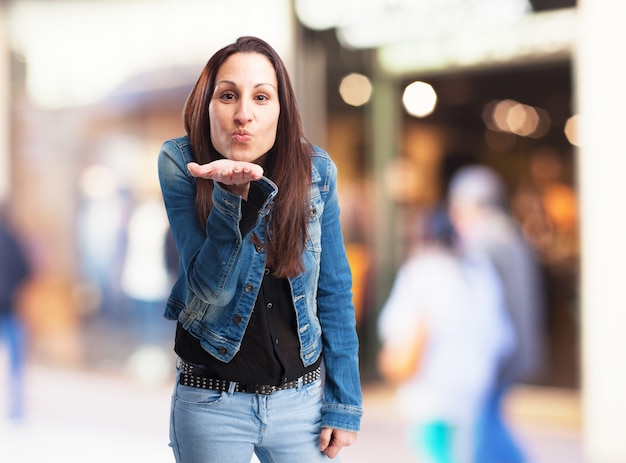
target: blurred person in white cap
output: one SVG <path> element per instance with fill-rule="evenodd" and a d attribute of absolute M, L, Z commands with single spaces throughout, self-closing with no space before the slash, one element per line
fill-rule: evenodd
<path fill-rule="evenodd" d="M 492 391 L 501 361 L 512 350 L 514 337 L 510 320 L 506 313 L 502 285 L 494 267 L 484 255 L 458 252 L 454 229 L 444 208 L 438 207 L 425 212 L 415 228 L 411 251 L 397 273 L 392 289 L 378 319 L 378 331 L 382 344 L 378 359 L 379 372 L 396 388 L 396 403 L 400 412 L 409 422 L 407 440 L 419 461 L 426 463 L 474 463 L 474 445 L 477 420 L 487 396 Z"/>
<path fill-rule="evenodd" d="M 492 261 L 502 281 L 504 289 L 506 306 L 515 331 L 515 347 L 509 356 L 502 361 L 496 385 L 486 403 L 478 425 L 476 448 L 476 461 L 482 463 L 518 463 L 527 461 L 522 450 L 509 431 L 501 412 L 503 398 L 512 385 L 523 382 L 532 382 L 542 372 L 545 340 L 543 329 L 544 303 L 540 269 L 533 251 L 524 238 L 516 222 L 508 210 L 506 194 L 502 180 L 494 170 L 482 165 L 470 165 L 459 169 L 451 179 L 448 191 L 449 211 L 463 247 L 486 254 Z"/>

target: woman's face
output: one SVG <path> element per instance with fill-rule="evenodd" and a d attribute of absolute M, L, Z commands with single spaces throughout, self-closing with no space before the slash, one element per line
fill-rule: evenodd
<path fill-rule="evenodd" d="M 235 53 L 225 60 L 217 72 L 214 91 L 209 104 L 210 130 L 211 141 L 216 150 L 227 159 L 260 163 L 260 158 L 270 150 L 275 143 L 280 109 L 276 72 L 268 58 L 258 53 Z"/>

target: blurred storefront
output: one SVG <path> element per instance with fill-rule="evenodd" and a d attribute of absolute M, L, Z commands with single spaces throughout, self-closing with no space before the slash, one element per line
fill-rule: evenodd
<path fill-rule="evenodd" d="M 525 1 L 443 2 L 369 2 L 358 17 L 350 15 L 349 4 L 333 5 L 322 14 L 313 1 L 295 1 L 297 15 L 304 25 L 303 48 L 325 49 L 328 116 L 327 148 L 344 163 L 341 170 L 348 211 L 347 238 L 355 248 L 359 242 L 372 252 L 362 260 L 375 267 L 377 291 L 360 299 L 362 337 L 368 341 L 364 352 L 366 373 L 377 348 L 374 330 L 376 316 L 389 288 L 391 278 L 406 253 L 408 236 L 417 214 L 425 207 L 445 199 L 446 185 L 453 170 L 468 163 L 484 163 L 498 170 L 507 184 L 512 209 L 540 258 L 547 290 L 545 322 L 549 352 L 546 369 L 537 384 L 573 388 L 579 387 L 579 250 L 575 147 L 564 130 L 575 114 L 572 65 L 577 20 L 574 2 Z M 433 106 L 414 116 L 403 102 L 404 91 L 415 81 L 432 92 Z M 370 84 L 361 88 L 366 95 L 354 105 L 344 91 L 356 73 Z"/>
<path fill-rule="evenodd" d="M 0 198 L 8 202 L 38 271 L 22 303 L 32 337 L 32 355 L 51 362 L 75 365 L 90 361 L 80 329 L 92 319 L 131 321 L 145 327 L 146 313 L 159 317 L 163 293 L 145 285 L 146 280 L 166 282 L 176 263 L 167 259 L 168 234 L 163 219 L 155 165 L 161 142 L 182 133 L 181 114 L 183 103 L 205 61 L 219 47 L 243 33 L 263 36 L 278 49 L 292 71 L 307 131 L 312 141 L 327 149 L 339 165 L 342 212 L 346 241 L 354 275 L 358 326 L 362 342 L 364 379 L 377 379 L 373 360 L 378 348 L 375 319 L 405 252 L 411 226 L 422 208 L 443 199 L 451 171 L 469 162 L 487 163 L 501 173 L 509 189 L 512 209 L 541 258 L 547 290 L 546 330 L 550 350 L 547 369 L 536 385 L 581 390 L 594 383 L 585 378 L 591 355 L 584 355 L 581 241 L 581 165 L 575 128 L 580 104 L 580 65 L 576 53 L 581 9 L 574 0 L 394 1 L 355 1 L 283 0 L 238 2 L 237 23 L 217 21 L 230 12 L 227 3 L 196 1 L 127 2 L 114 8 L 105 1 L 44 2 L 30 0 L 0 2 L 0 108 L 7 110 L 0 115 Z M 434 108 L 415 117 L 401 103 L 405 88 L 416 80 L 429 85 L 436 97 Z M 590 432 L 595 453 L 626 454 L 625 449 Z M 145 341 L 161 335 L 161 325 L 134 334 Z M 603 415 L 594 414 L 599 430 L 608 425 Z M 612 16 L 597 5 L 589 16 Z M 132 238 L 135 222 L 142 220 L 139 235 Z M 622 385 L 626 374 L 618 372 L 616 379 Z M 154 260 L 140 258 L 146 251 Z M 623 416 L 610 422 L 624 424 Z M 609 10 L 610 0 L 599 1 Z"/>
<path fill-rule="evenodd" d="M 617 430 L 625 428 L 626 411 L 622 405 L 626 373 L 619 359 L 626 348 L 623 334 L 624 320 L 618 273 L 626 257 L 623 238 L 618 237 L 626 218 L 616 203 L 623 194 L 623 165 L 617 153 L 623 141 L 618 123 L 624 102 L 623 82 L 624 69 L 611 51 L 624 36 L 619 21 L 626 13 L 623 1 L 482 1 L 369 2 L 356 16 L 354 3 L 325 2 L 325 9 L 316 9 L 313 1 L 295 1 L 297 14 L 306 27 L 305 43 L 328 52 L 328 149 L 334 153 L 351 153 L 345 178 L 350 196 L 356 191 L 365 217 L 358 218 L 368 232 L 354 235 L 366 242 L 375 276 L 360 312 L 366 374 L 376 351 L 374 321 L 398 265 L 405 254 L 407 233 L 419 208 L 442 199 L 452 170 L 471 161 L 490 165 L 504 177 L 509 190 L 512 210 L 541 259 L 547 292 L 546 330 L 549 349 L 548 367 L 535 386 L 573 389 L 581 394 L 585 448 L 591 462 L 617 462 L 626 458 L 626 450 Z M 347 97 L 340 97 L 341 88 L 351 73 L 359 73 L 370 85 L 361 86 L 362 101 L 351 108 Z M 412 111 L 402 99 L 415 81 L 433 106 Z"/>

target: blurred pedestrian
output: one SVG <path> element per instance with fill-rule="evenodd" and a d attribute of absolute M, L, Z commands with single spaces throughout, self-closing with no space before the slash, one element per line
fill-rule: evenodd
<path fill-rule="evenodd" d="M 399 270 L 390 294 L 380 314 L 378 329 L 383 345 L 379 358 L 379 367 L 385 377 L 390 378 L 385 372 L 408 352 L 420 351 L 419 358 L 411 360 L 413 371 L 398 386 L 397 397 L 399 409 L 413 422 L 409 439 L 420 460 L 431 463 L 472 463 L 473 443 L 477 420 L 487 394 L 493 386 L 499 363 L 512 346 L 512 329 L 506 313 L 500 280 L 490 262 L 481 255 L 461 255 L 455 247 L 455 232 L 444 209 L 440 208 L 426 214 L 420 225 L 416 246 Z"/>
<path fill-rule="evenodd" d="M 532 381 L 541 373 L 545 342 L 543 328 L 544 306 L 539 265 L 531 248 L 522 235 L 506 204 L 506 194 L 502 180 L 495 171 L 483 165 L 471 165 L 462 168 L 454 174 L 450 182 L 448 194 L 450 214 L 465 249 L 478 251 L 488 255 L 498 272 L 503 284 L 507 309 L 515 331 L 515 347 L 500 369 L 497 382 L 482 413 L 477 445 L 477 461 L 481 463 L 520 463 L 526 461 L 522 448 L 515 441 L 502 414 L 502 401 L 509 388 L 516 383 Z"/>
<path fill-rule="evenodd" d="M 303 131 L 292 86 L 282 59 L 266 42 L 254 37 L 243 37 L 212 55 L 187 100 L 184 117 L 187 136 L 164 142 L 159 159 L 159 175 L 166 209 L 180 259 L 179 277 L 170 296 L 165 316 L 178 321 L 174 348 L 179 358 L 178 381 L 173 395 L 170 434 L 176 460 L 188 463 L 248 463 L 254 452 L 262 463 L 322 462 L 335 457 L 343 447 L 354 443 L 362 415 L 357 336 L 351 290 L 351 275 L 341 231 L 336 180 L 337 168 L 326 152 L 308 142 Z M 324 363 L 324 381 L 320 374 Z"/>
<path fill-rule="evenodd" d="M 8 355 L 8 401 L 8 414 L 10 419 L 19 420 L 23 414 L 23 378 L 25 339 L 24 327 L 20 319 L 18 297 L 30 274 L 30 266 L 24 250 L 16 234 L 10 226 L 5 216 L 4 211 L 0 211 L 0 334 L 7 347 Z"/>
<path fill-rule="evenodd" d="M 159 345 L 165 333 L 160 329 L 161 325 L 157 316 L 168 295 L 167 289 L 170 282 L 170 277 L 167 267 L 165 246 L 169 227 L 165 211 L 162 204 L 155 199 L 146 199 L 138 203 L 132 210 L 127 229 L 128 237 L 127 248 L 120 279 L 120 286 L 127 298 L 130 318 L 139 328 L 138 341 L 146 345 Z"/>

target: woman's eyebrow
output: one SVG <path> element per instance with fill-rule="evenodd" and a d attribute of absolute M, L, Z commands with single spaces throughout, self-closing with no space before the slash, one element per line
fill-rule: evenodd
<path fill-rule="evenodd" d="M 230 85 L 237 88 L 237 84 L 235 82 L 228 80 L 224 79 L 226 80 L 221 80 L 216 82 L 216 86 L 220 85 L 221 84 L 225 84 Z M 262 82 L 254 85 L 254 89 L 265 85 L 270 86 L 276 90 L 277 89 L 275 85 L 271 83 L 269 83 Z"/>

